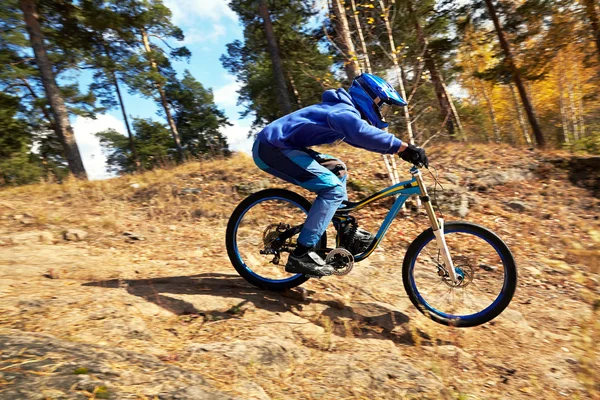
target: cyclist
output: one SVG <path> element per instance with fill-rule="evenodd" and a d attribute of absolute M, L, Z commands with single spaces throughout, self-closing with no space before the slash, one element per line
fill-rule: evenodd
<path fill-rule="evenodd" d="M 317 197 L 312 206 L 297 240 L 297 247 L 289 256 L 285 269 L 289 273 L 303 273 L 315 276 L 330 276 L 334 270 L 313 250 L 323 234 L 337 209 L 347 197 L 346 188 L 347 170 L 345 164 L 335 157 L 319 153 L 307 148 L 314 145 L 329 144 L 342 140 L 353 146 L 382 154 L 398 154 L 404 160 L 427 166 L 428 161 L 424 149 L 405 143 L 383 129 L 388 127 L 385 117 L 391 106 L 407 106 L 405 102 L 393 87 L 380 77 L 365 73 L 355 78 L 348 92 L 342 88 L 323 92 L 322 103 L 306 107 L 272 122 L 259 133 L 253 147 L 253 158 L 257 166 L 264 171 L 316 193 Z M 362 238 L 369 244 L 374 236 L 362 230 Z"/>

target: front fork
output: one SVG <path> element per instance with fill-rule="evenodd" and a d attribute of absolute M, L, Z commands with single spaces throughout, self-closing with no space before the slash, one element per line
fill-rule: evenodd
<path fill-rule="evenodd" d="M 454 284 L 458 284 L 458 279 L 444 235 L 444 221 L 441 217 L 439 220 L 436 216 L 425 186 L 420 170 L 416 168 L 412 168 L 411 171 L 416 180 L 421 192 L 421 199 L 432 227 L 440 253 L 445 264 L 449 277 Z"/>

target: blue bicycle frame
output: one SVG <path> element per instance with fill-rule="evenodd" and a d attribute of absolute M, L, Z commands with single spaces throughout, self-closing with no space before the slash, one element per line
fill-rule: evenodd
<path fill-rule="evenodd" d="M 354 257 L 354 261 L 358 262 L 363 260 L 369 256 L 379 244 L 387 232 L 392 222 L 408 198 L 412 195 L 418 194 L 422 195 L 421 191 L 415 174 L 411 180 L 398 183 L 383 190 L 359 202 L 344 202 L 344 205 L 336 211 L 334 218 L 344 221 L 351 212 L 356 211 L 375 201 L 392 196 L 398 196 L 395 201 L 375 236 L 375 239 L 366 251 Z M 411 173 L 414 171 L 411 168 Z"/>
<path fill-rule="evenodd" d="M 391 208 L 375 236 L 375 239 L 363 253 L 354 256 L 354 261 L 358 262 L 367 258 L 377 247 L 387 232 L 391 223 L 397 215 L 403 205 L 410 196 L 416 194 L 420 196 L 429 219 L 442 257 L 449 268 L 446 269 L 450 277 L 455 283 L 458 279 L 454 269 L 452 260 L 445 241 L 443 230 L 443 219 L 438 219 L 435 214 L 419 169 L 413 166 L 410 170 L 412 176 L 411 180 L 398 183 L 379 192 L 359 202 L 345 202 L 336 212 L 333 218 L 343 222 L 351 212 L 359 210 L 374 201 L 393 196 L 397 197 Z"/>

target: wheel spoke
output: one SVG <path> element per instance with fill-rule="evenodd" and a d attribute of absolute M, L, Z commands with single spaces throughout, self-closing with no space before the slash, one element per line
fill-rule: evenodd
<path fill-rule="evenodd" d="M 426 304 L 433 313 L 441 318 L 450 315 L 462 322 L 463 317 L 476 315 L 477 322 L 471 319 L 463 324 L 477 324 L 487 316 L 478 314 L 485 309 L 488 314 L 488 309 L 493 303 L 495 307 L 506 307 L 507 301 L 500 304 L 494 300 L 506 294 L 502 292 L 508 270 L 512 275 L 511 289 L 508 300 L 512 297 L 516 283 L 516 275 L 513 257 L 508 253 L 500 254 L 497 245 L 492 244 L 494 235 L 479 227 L 471 228 L 473 225 L 465 223 L 448 223 L 445 237 L 459 281 L 455 283 L 451 282 L 448 276 L 442 277 L 431 266 L 431 262 L 435 263 L 437 258 L 438 266 L 442 265 L 440 252 L 433 234 L 428 237 L 417 254 L 412 255 L 411 272 L 409 276 L 412 281 L 411 288 L 415 288 L 414 301 Z M 460 225 L 464 230 L 451 230 L 453 225 Z M 508 267 L 503 260 L 509 260 Z"/>

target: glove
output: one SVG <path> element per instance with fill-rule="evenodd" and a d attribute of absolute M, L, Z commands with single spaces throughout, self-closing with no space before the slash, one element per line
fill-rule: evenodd
<path fill-rule="evenodd" d="M 409 162 L 413 164 L 418 167 L 425 166 L 423 167 L 428 167 L 428 160 L 424 149 L 411 144 L 403 151 L 403 152 L 399 153 L 399 157 L 405 161 Z"/>

